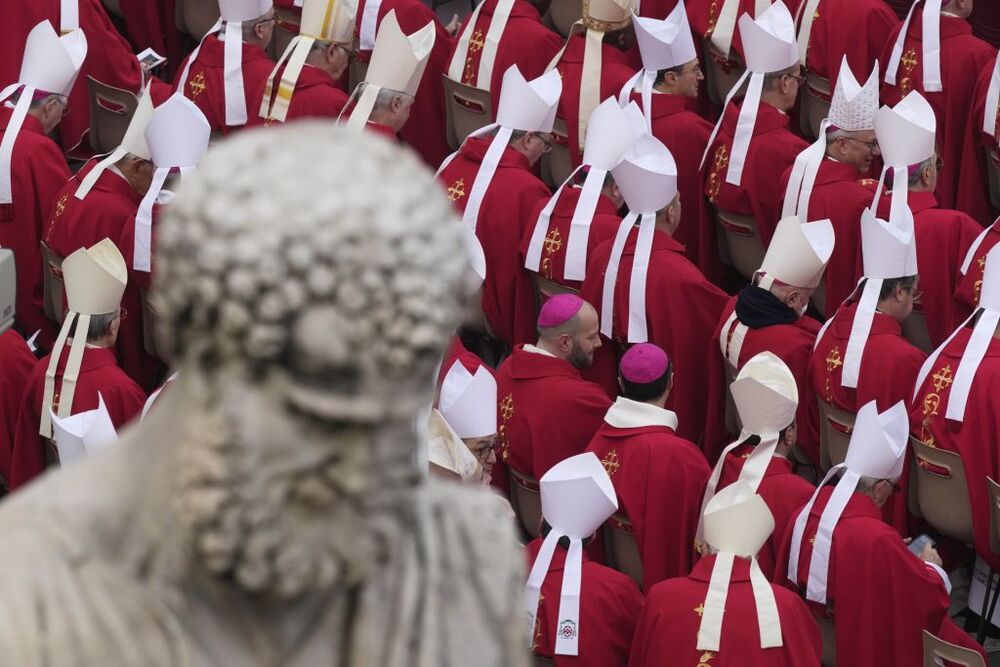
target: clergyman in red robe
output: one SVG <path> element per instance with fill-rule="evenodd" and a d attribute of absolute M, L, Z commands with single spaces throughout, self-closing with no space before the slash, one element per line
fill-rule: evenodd
<path fill-rule="evenodd" d="M 11 453 L 21 401 L 28 386 L 28 380 L 37 360 L 23 337 L 12 327 L 0 333 L 0 475 L 6 483 L 10 476 Z"/>
<path fill-rule="evenodd" d="M 832 92 L 834 83 L 838 79 L 842 61 L 845 56 L 850 67 L 857 72 L 867 72 L 881 55 L 890 34 L 899 23 L 899 19 L 891 8 L 882 0 L 817 0 L 812 18 L 808 19 L 810 30 L 806 48 L 805 65 L 809 72 L 827 80 Z M 810 10 L 810 0 L 805 0 L 803 12 L 798 15 L 799 32 L 806 26 L 806 12 Z"/>

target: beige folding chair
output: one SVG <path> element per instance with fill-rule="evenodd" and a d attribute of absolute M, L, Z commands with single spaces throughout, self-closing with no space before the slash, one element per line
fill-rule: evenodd
<path fill-rule="evenodd" d="M 57 324 L 61 324 L 63 318 L 64 302 L 64 287 L 61 266 L 64 258 L 55 253 L 48 245 L 43 242 L 40 245 L 43 263 L 43 312 L 46 317 Z"/>
<path fill-rule="evenodd" d="M 909 439 L 915 462 L 915 475 L 910 482 L 916 486 L 917 505 L 925 520 L 938 532 L 966 544 L 973 544 L 973 528 L 966 473 L 960 454 L 929 446 L 910 435 Z"/>
<path fill-rule="evenodd" d="M 554 664 L 554 660 L 551 658 L 534 654 L 532 656 L 532 661 L 533 667 L 550 667 Z"/>
<path fill-rule="evenodd" d="M 197 40 L 201 39 L 216 22 L 221 17 L 217 0 L 176 0 L 175 11 L 175 24 L 179 32 L 187 34 Z"/>
<path fill-rule="evenodd" d="M 492 122 L 492 99 L 489 91 L 473 87 L 453 80 L 445 72 L 442 76 L 446 101 L 447 136 L 449 146 L 453 149 L 457 149 L 468 135 Z"/>
<path fill-rule="evenodd" d="M 604 525 L 605 547 L 606 557 L 608 566 L 628 576 L 641 588 L 643 584 L 643 568 L 640 554 L 634 534 L 631 522 L 624 513 L 619 512 L 613 515 Z"/>
<path fill-rule="evenodd" d="M 1000 154 L 995 146 L 989 150 L 986 158 L 990 200 L 994 207 L 1000 208 Z"/>
<path fill-rule="evenodd" d="M 800 127 L 804 134 L 809 138 L 813 139 L 817 138 L 822 120 L 828 116 L 831 102 L 831 93 L 829 80 L 810 71 L 806 71 L 806 84 L 804 94 L 800 96 L 801 101 L 800 112 Z"/>
<path fill-rule="evenodd" d="M 765 248 L 757 227 L 757 223 L 753 217 L 735 213 L 715 208 L 717 223 L 721 231 L 720 238 L 725 246 L 728 257 L 728 263 L 747 279 L 752 279 L 753 275 L 760 267 L 765 254 Z"/>
<path fill-rule="evenodd" d="M 925 629 L 923 633 L 923 667 L 938 667 L 945 660 L 963 667 L 988 667 L 978 652 L 944 641 Z"/>
<path fill-rule="evenodd" d="M 143 345 L 147 354 L 163 359 L 164 358 L 157 344 L 157 339 L 156 335 L 158 314 L 149 297 L 148 292 L 144 289 L 140 289 L 142 308 Z"/>
<path fill-rule="evenodd" d="M 739 60 L 739 56 L 732 52 L 728 59 L 707 39 L 703 39 L 703 44 L 705 56 L 705 67 L 706 91 L 709 98 L 714 104 L 721 105 L 725 100 L 728 94 L 745 70 L 745 64 Z"/>
<path fill-rule="evenodd" d="M 564 38 L 568 37 L 574 23 L 582 18 L 583 10 L 582 6 L 583 4 L 582 0 L 552 0 L 547 14 L 549 21 L 555 30 Z"/>
<path fill-rule="evenodd" d="M 835 627 L 834 621 L 828 617 L 817 617 L 816 619 L 820 632 L 822 643 L 821 663 L 822 667 L 837 667 Z"/>
<path fill-rule="evenodd" d="M 825 472 L 834 466 L 844 462 L 855 420 L 856 415 L 836 407 L 826 402 L 821 398 L 817 396 L 820 425 L 820 464 Z"/>
<path fill-rule="evenodd" d="M 552 132 L 552 150 L 542 155 L 542 163 L 541 170 L 543 179 L 553 190 L 568 178 L 573 169 L 572 162 L 570 156 L 565 120 L 556 117 Z"/>
<path fill-rule="evenodd" d="M 914 310 L 906 320 L 901 325 L 903 337 L 907 339 L 911 344 L 927 353 L 932 352 L 935 346 L 932 344 L 928 330 L 925 316 L 923 312 Z"/>
<path fill-rule="evenodd" d="M 511 504 L 525 532 L 533 539 L 540 535 L 540 524 L 542 516 L 540 494 L 538 482 L 532 478 L 509 467 L 510 496 Z"/>
<path fill-rule="evenodd" d="M 107 85 L 89 76 L 87 80 L 90 116 L 90 132 L 89 141 L 93 149 L 98 153 L 106 153 L 112 151 L 120 144 L 138 104 L 138 98 L 132 92 Z"/>

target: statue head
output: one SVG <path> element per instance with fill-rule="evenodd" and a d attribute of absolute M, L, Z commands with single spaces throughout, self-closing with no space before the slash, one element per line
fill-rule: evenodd
<path fill-rule="evenodd" d="M 166 213 L 158 229 L 153 301 L 160 318 L 159 336 L 184 381 L 185 418 L 178 444 L 178 511 L 198 561 L 217 577 L 230 578 L 244 589 L 288 598 L 338 582 L 363 577 L 367 564 L 377 567 L 379 544 L 405 521 L 407 496 L 421 480 L 414 415 L 431 402 L 434 367 L 475 283 L 463 250 L 461 229 L 446 198 L 416 157 L 379 138 L 316 121 L 241 133 L 213 149 Z"/>

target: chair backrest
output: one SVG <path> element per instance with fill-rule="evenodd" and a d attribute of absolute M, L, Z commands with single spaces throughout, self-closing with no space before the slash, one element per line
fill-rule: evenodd
<path fill-rule="evenodd" d="M 544 277 L 537 273 L 528 271 L 530 277 L 534 288 L 536 308 L 536 315 L 544 303 L 554 296 L 561 294 L 578 294 L 579 290 L 566 286 Z"/>
<path fill-rule="evenodd" d="M 490 92 L 460 83 L 448 77 L 447 73 L 442 73 L 446 102 L 447 136 L 449 145 L 453 149 L 457 149 L 469 134 L 492 122 L 492 100 Z"/>
<path fill-rule="evenodd" d="M 821 397 L 817 396 L 818 408 L 820 423 L 820 464 L 824 471 L 843 462 L 845 458 L 854 424 L 856 415 L 826 403 Z"/>
<path fill-rule="evenodd" d="M 634 534 L 631 522 L 624 513 L 615 513 L 604 525 L 605 549 L 608 566 L 630 577 L 641 589 L 643 584 L 643 568 L 640 554 Z"/>
<path fill-rule="evenodd" d="M 175 9 L 175 23 L 179 32 L 186 33 L 198 41 L 202 38 L 221 16 L 217 0 L 176 0 Z"/>
<path fill-rule="evenodd" d="M 583 10 L 583 4 L 582 0 L 552 0 L 547 15 L 554 29 L 564 38 L 568 37 L 574 23 L 582 18 Z"/>
<path fill-rule="evenodd" d="M 726 247 L 729 263 L 743 276 L 748 279 L 752 279 L 753 275 L 760 267 L 765 255 L 765 249 L 760 235 L 757 229 L 757 224 L 753 217 L 735 213 L 716 208 L 717 223 L 721 230 L 721 239 Z"/>
<path fill-rule="evenodd" d="M 285 51 L 292 39 L 299 34 L 300 27 L 299 20 L 299 13 L 294 12 L 287 8 L 274 6 L 276 19 L 272 39 L 267 48 L 272 60 L 277 61 Z"/>
<path fill-rule="evenodd" d="M 830 81 L 807 70 L 806 75 L 807 80 L 804 93 L 801 97 L 800 118 L 800 126 L 803 132 L 808 138 L 813 139 L 817 137 L 822 120 L 828 117 L 831 101 Z"/>
<path fill-rule="evenodd" d="M 553 190 L 566 180 L 573 171 L 573 167 L 569 151 L 569 147 L 565 120 L 556 117 L 552 132 L 552 150 L 542 155 L 541 177 Z"/>
<path fill-rule="evenodd" d="M 973 540 L 972 518 L 966 473 L 963 462 L 959 454 L 930 446 L 911 436 L 909 440 L 915 459 L 915 473 L 912 483 L 916 485 L 917 504 L 925 520 L 940 533 L 966 544 L 971 544 Z"/>
<path fill-rule="evenodd" d="M 929 354 L 935 347 L 932 343 L 929 333 L 925 316 L 923 312 L 914 310 L 906 320 L 901 324 L 902 334 L 911 344 Z"/>
<path fill-rule="evenodd" d="M 815 618 L 819 627 L 822 643 L 821 663 L 822 667 L 837 667 L 835 632 L 835 626 L 833 620 L 828 617 L 823 616 Z"/>
<path fill-rule="evenodd" d="M 540 535 L 540 523 L 542 518 L 540 493 L 537 481 L 530 477 L 511 468 L 507 468 L 509 472 L 510 496 L 511 504 L 525 532 L 533 539 Z"/>
<path fill-rule="evenodd" d="M 725 100 L 728 94 L 746 69 L 744 64 L 735 53 L 731 53 L 731 58 L 727 58 L 718 52 L 715 46 L 708 39 L 703 39 L 706 86 L 706 92 L 710 100 L 717 105 L 721 105 Z"/>
<path fill-rule="evenodd" d="M 990 501 L 990 548 L 993 553 L 1000 554 L 1000 485 L 987 475 L 987 482 Z"/>
<path fill-rule="evenodd" d="M 158 313 L 150 300 L 148 292 L 144 289 L 140 289 L 140 293 L 142 305 L 142 319 L 143 341 L 144 348 L 147 354 L 163 359 L 164 358 L 158 345 L 156 336 Z"/>
<path fill-rule="evenodd" d="M 987 169 L 990 200 L 994 207 L 1000 208 L 1000 153 L 995 146 L 989 150 L 987 154 Z"/>
<path fill-rule="evenodd" d="M 47 318 L 58 324 L 62 323 L 64 308 L 64 286 L 61 266 L 64 258 L 55 253 L 49 246 L 42 242 L 40 246 L 43 262 L 43 312 Z"/>
<path fill-rule="evenodd" d="M 923 633 L 923 667 L 936 667 L 946 661 L 950 664 L 966 667 L 987 667 L 981 655 L 976 651 L 944 641 L 925 629 Z"/>
<path fill-rule="evenodd" d="M 551 658 L 534 654 L 532 656 L 532 663 L 533 667 L 552 667 L 554 664 L 554 660 Z"/>
<path fill-rule="evenodd" d="M 92 148 L 98 153 L 106 153 L 115 149 L 121 142 L 138 105 L 138 98 L 132 92 L 108 85 L 87 76 L 90 116 L 90 130 L 89 141 Z"/>

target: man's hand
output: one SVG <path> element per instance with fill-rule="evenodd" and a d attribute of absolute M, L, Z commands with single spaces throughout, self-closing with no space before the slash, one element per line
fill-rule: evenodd
<path fill-rule="evenodd" d="M 935 564 L 940 567 L 943 567 L 943 562 L 940 556 L 932 544 L 928 543 L 918 556 L 922 561 Z"/>
<path fill-rule="evenodd" d="M 449 23 L 445 28 L 450 35 L 455 36 L 460 26 L 459 16 L 455 14 Z"/>

